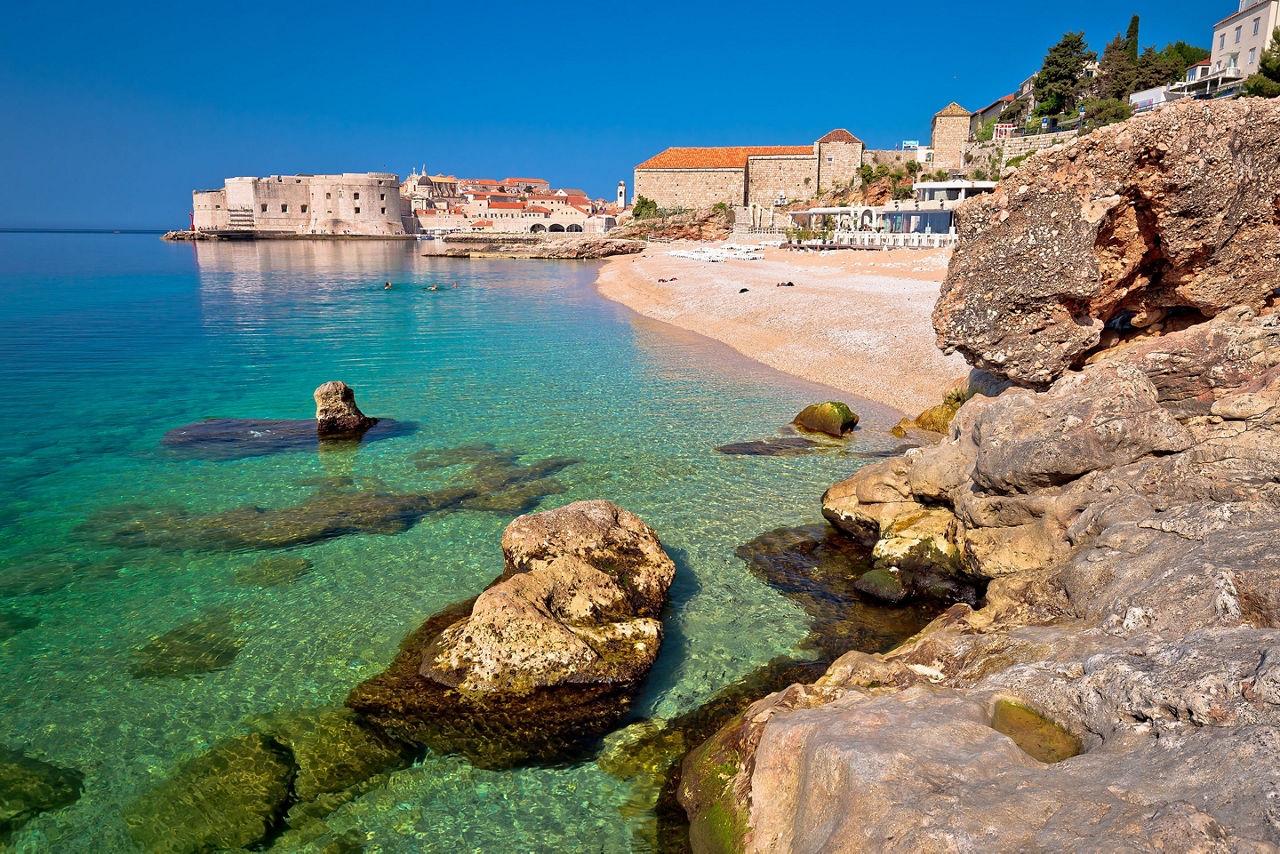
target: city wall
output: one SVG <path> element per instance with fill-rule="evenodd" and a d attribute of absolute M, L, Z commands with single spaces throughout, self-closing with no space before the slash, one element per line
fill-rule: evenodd
<path fill-rule="evenodd" d="M 710 206 L 721 202 L 731 205 L 742 204 L 745 197 L 744 170 L 739 168 L 719 168 L 715 169 L 639 169 L 634 172 L 635 194 L 659 201 L 660 206 L 671 208 L 680 207 L 690 209 Z"/>

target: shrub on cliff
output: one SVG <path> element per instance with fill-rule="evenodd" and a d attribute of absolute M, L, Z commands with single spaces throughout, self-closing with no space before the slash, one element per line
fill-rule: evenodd
<path fill-rule="evenodd" d="M 642 195 L 638 195 L 634 203 L 632 211 L 632 216 L 636 219 L 644 219 L 657 217 L 659 214 L 657 203 L 653 200 Z"/>

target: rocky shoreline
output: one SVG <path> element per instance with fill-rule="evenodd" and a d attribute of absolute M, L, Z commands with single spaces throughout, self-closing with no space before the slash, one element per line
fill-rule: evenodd
<path fill-rule="evenodd" d="M 473 234 L 452 234 L 435 241 L 441 244 L 439 248 L 426 254 L 450 257 L 573 260 L 591 260 L 623 255 L 639 254 L 649 246 L 644 240 L 617 238 L 601 235 L 546 236 L 542 235 L 477 233 Z"/>
<path fill-rule="evenodd" d="M 961 239 L 933 319 L 941 346 L 961 351 L 973 364 L 1024 386 L 972 397 L 959 406 L 941 443 L 863 468 L 823 496 L 829 521 L 873 549 L 880 567 L 904 583 L 924 572 L 989 583 L 979 607 L 956 603 L 903 646 L 884 654 L 846 653 L 814 682 L 796 684 L 756 702 L 684 759 L 679 794 L 697 851 L 1278 850 L 1280 831 L 1280 554 L 1273 535 L 1280 518 L 1280 323 L 1273 309 L 1279 277 L 1280 103 L 1249 99 L 1223 103 L 1182 102 L 1040 154 L 958 214 Z"/>

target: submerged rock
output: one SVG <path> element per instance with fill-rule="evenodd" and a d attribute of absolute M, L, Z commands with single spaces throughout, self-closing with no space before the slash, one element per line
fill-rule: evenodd
<path fill-rule="evenodd" d="M 39 618 L 30 616 L 11 610 L 0 611 L 0 641 L 6 640 L 22 632 L 39 624 Z"/>
<path fill-rule="evenodd" d="M 317 450 L 320 441 L 316 420 L 292 419 L 211 418 L 172 429 L 165 433 L 161 441 L 166 450 L 178 456 L 214 461 L 230 461 L 279 453 Z M 405 435 L 413 430 L 414 425 L 390 419 L 372 419 L 375 423 L 365 430 L 341 436 L 362 444 Z"/>
<path fill-rule="evenodd" d="M 802 429 L 838 437 L 855 428 L 858 422 L 858 416 L 851 411 L 847 405 L 841 402 L 830 401 L 806 406 L 794 419 L 793 424 Z"/>
<path fill-rule="evenodd" d="M 130 673 L 134 678 L 181 677 L 224 669 L 232 663 L 243 645 L 243 641 L 237 637 L 229 616 L 222 612 L 214 612 L 156 637 L 146 644 L 134 650 Z"/>
<path fill-rule="evenodd" d="M 13 833 L 38 814 L 70 805 L 79 799 L 83 785 L 83 775 L 30 757 L 20 752 L 0 746 L 0 845 L 7 845 Z"/>
<path fill-rule="evenodd" d="M 227 741 L 182 765 L 174 775 L 140 797 L 125 812 L 125 823 L 133 840 L 143 851 L 180 853 L 243 848 L 262 841 L 281 823 L 290 801 L 290 786 L 296 771 L 286 751 L 264 735 L 256 733 Z"/>
<path fill-rule="evenodd" d="M 376 424 L 378 419 L 365 416 L 355 403 L 354 391 L 342 381 L 329 381 L 318 387 L 313 394 L 316 404 L 316 431 L 321 438 L 347 436 L 361 433 Z"/>
<path fill-rule="evenodd" d="M 80 526 L 79 532 L 115 546 L 218 550 L 277 549 L 293 547 L 355 533 L 397 534 L 409 530 L 426 514 L 462 508 L 502 512 L 526 511 L 547 495 L 562 492 L 565 487 L 552 476 L 580 460 L 558 456 L 521 464 L 503 454 L 497 459 L 490 455 L 474 465 L 451 485 L 425 493 L 395 493 L 383 487 L 351 490 L 321 487 L 309 499 L 297 505 L 271 509 L 249 506 L 211 514 L 194 515 L 179 507 L 142 507 L 127 505 L 103 512 Z"/>
<path fill-rule="evenodd" d="M 652 530 L 634 515 L 606 501 L 585 501 L 515 519 L 503 533 L 504 571 L 477 599 L 445 610 L 407 638 L 391 668 L 354 689 L 347 703 L 400 739 L 442 750 L 461 752 L 481 767 L 498 767 L 561 756 L 586 744 L 610 727 L 625 711 L 658 652 L 663 634 L 659 614 L 675 569 Z"/>

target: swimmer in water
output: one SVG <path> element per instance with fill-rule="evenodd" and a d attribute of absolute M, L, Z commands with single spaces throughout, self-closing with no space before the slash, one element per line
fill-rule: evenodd
<path fill-rule="evenodd" d="M 388 290 L 393 288 L 390 282 L 388 282 L 390 281 L 386 282 L 384 286 L 384 290 Z"/>

